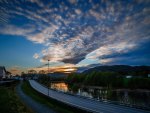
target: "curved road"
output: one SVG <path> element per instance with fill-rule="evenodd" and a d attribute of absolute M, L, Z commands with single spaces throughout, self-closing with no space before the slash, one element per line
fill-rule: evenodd
<path fill-rule="evenodd" d="M 16 90 L 19 97 L 26 105 L 27 106 L 31 109 L 32 109 L 33 112 L 38 113 L 57 113 L 48 107 L 42 104 L 37 102 L 37 101 L 34 100 L 30 97 L 25 94 L 24 93 L 21 88 L 21 84 L 23 83 L 21 83 L 17 86 Z"/>
<path fill-rule="evenodd" d="M 77 97 L 79 96 L 75 96 L 62 93 L 57 91 L 51 90 L 49 90 L 49 96 L 48 93 L 48 89 L 42 85 L 37 82 L 33 80 L 29 80 L 30 84 L 33 88 L 39 92 L 52 98 L 62 102 L 69 105 L 82 109 L 88 111 L 98 113 L 150 113 L 149 111 L 146 111 L 134 108 L 122 106 L 120 105 L 116 105 L 108 103 L 101 102 L 88 99 Z"/>

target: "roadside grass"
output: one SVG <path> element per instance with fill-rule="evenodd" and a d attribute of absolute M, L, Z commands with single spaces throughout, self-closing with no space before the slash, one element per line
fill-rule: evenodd
<path fill-rule="evenodd" d="M 16 86 L 17 85 L 13 85 L 8 87 L 4 86 L 0 86 L 0 113 L 33 113 L 32 110 L 31 110 L 24 105 L 21 101 L 17 95 L 15 90 Z"/>
<path fill-rule="evenodd" d="M 80 113 L 85 112 L 78 109 L 74 108 L 64 104 L 53 99 L 51 99 L 41 94 L 33 89 L 30 85 L 28 81 L 24 81 L 26 82 L 23 82 L 22 86 L 21 86 L 24 93 L 31 97 L 32 98 L 36 101 L 37 101 L 51 108 L 57 112 L 62 113 Z"/>

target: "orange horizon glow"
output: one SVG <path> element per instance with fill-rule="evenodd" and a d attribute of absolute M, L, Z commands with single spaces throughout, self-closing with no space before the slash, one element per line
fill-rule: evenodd
<path fill-rule="evenodd" d="M 52 73 L 56 72 L 65 73 L 72 73 L 77 71 L 77 67 L 72 64 L 66 64 L 68 65 L 54 67 L 49 67 L 49 71 L 48 72 L 48 67 L 36 68 L 32 68 L 27 70 L 29 71 L 30 70 L 34 70 L 38 72 L 42 71 L 41 70 L 45 71 L 45 73 Z"/>

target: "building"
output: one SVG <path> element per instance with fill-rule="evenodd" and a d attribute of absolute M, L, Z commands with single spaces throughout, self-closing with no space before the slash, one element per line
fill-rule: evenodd
<path fill-rule="evenodd" d="M 134 76 L 130 75 L 126 75 L 126 78 L 132 78 Z"/>
<path fill-rule="evenodd" d="M 150 74 L 148 74 L 149 79 L 150 78 Z"/>
<path fill-rule="evenodd" d="M 0 79 L 6 78 L 7 74 L 5 73 L 7 73 L 5 67 L 4 66 L 0 66 Z"/>
<path fill-rule="evenodd" d="M 6 72 L 6 78 L 11 78 L 12 76 L 11 72 L 7 71 Z"/>

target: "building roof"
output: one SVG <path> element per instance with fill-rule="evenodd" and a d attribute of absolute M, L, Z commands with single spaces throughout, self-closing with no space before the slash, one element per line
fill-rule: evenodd
<path fill-rule="evenodd" d="M 4 66 L 0 66 L 0 70 L 4 70 L 6 73 L 6 70 Z"/>

